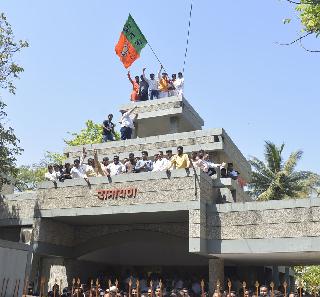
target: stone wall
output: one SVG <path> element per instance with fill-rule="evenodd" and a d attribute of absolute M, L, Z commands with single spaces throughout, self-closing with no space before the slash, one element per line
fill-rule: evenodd
<path fill-rule="evenodd" d="M 63 246 L 70 247 L 74 246 L 75 238 L 74 227 L 71 225 L 59 222 L 49 219 L 36 219 L 33 234 L 35 242 L 43 242 L 59 246 Z"/>
<path fill-rule="evenodd" d="M 160 150 L 172 149 L 175 153 L 177 146 L 182 145 L 184 147 L 185 152 L 190 152 L 202 149 L 211 150 L 222 150 L 222 140 L 221 142 L 222 129 L 210 129 L 212 130 L 204 131 L 200 130 L 189 132 L 177 133 L 141 138 L 110 142 L 98 144 L 71 147 L 67 147 L 64 152 L 67 156 L 72 159 L 80 157 L 82 153 L 82 148 L 85 147 L 89 155 L 93 155 L 93 150 L 96 149 L 101 160 L 105 156 L 112 157 L 116 154 L 123 158 L 127 157 L 130 152 L 134 153 L 138 156 L 140 156 L 142 151 L 144 150 L 148 151 L 150 156 L 152 156 Z"/>
<path fill-rule="evenodd" d="M 39 201 L 39 209 L 56 209 L 97 207 L 110 206 L 131 205 L 157 203 L 188 201 L 199 200 L 200 192 L 195 193 L 195 179 L 192 174 L 188 175 L 185 170 L 174 170 L 169 178 L 165 172 L 129 174 L 112 177 L 111 183 L 107 177 L 91 178 L 89 187 L 83 179 L 71 180 L 67 180 L 63 183 L 58 183 L 58 188 L 55 188 L 52 183 L 44 183 L 40 185 L 37 194 Z M 102 200 L 98 198 L 97 190 L 102 189 L 119 189 L 133 187 L 137 188 L 137 195 L 133 198 L 123 198 Z"/>
<path fill-rule="evenodd" d="M 286 238 L 311 237 L 320 237 L 320 201 L 317 199 L 312 200 L 306 199 L 293 200 L 261 202 L 252 202 L 217 205 L 213 206 L 207 210 L 207 231 L 206 238 L 223 240 L 246 239 Z"/>
<path fill-rule="evenodd" d="M 20 221 L 20 223 L 24 220 L 33 219 L 36 206 L 36 195 L 34 192 L 26 193 L 16 194 L 4 195 L 0 197 L 0 222 L 5 221 L 11 220 Z"/>

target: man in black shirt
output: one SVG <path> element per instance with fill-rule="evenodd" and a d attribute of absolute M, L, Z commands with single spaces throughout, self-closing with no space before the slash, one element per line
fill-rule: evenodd
<path fill-rule="evenodd" d="M 103 121 L 103 142 L 112 141 L 116 140 L 115 139 L 115 134 L 114 129 L 115 125 L 112 121 L 113 117 L 113 114 L 109 114 L 107 120 Z"/>
<path fill-rule="evenodd" d="M 148 93 L 149 85 L 147 81 L 145 79 L 143 75 L 140 76 L 141 80 L 139 85 L 139 89 L 140 101 L 147 101 L 148 99 Z"/>

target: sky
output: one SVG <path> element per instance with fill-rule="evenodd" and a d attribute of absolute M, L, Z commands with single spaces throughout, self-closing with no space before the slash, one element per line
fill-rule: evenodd
<path fill-rule="evenodd" d="M 118 107 L 129 101 L 131 86 L 126 77 L 127 72 L 115 54 L 114 47 L 130 12 L 170 75 L 182 70 L 191 0 L 133 1 L 79 0 L 75 1 L 1 0 L 1 9 L 7 16 L 14 30 L 16 39 L 26 39 L 31 45 L 15 58 L 26 69 L 17 84 L 17 95 L 4 94 L 3 98 L 7 104 L 8 122 L 20 139 L 24 152 L 18 159 L 18 164 L 30 164 L 40 161 L 46 151 L 62 152 L 65 146 L 63 139 L 68 137 L 68 132 L 79 132 L 87 119 L 100 123 L 112 112 L 117 120 L 119 114 Z M 204 129 L 223 127 L 246 157 L 255 156 L 263 159 L 264 141 L 269 140 L 279 145 L 285 142 L 285 158 L 290 152 L 301 149 L 305 152 L 299 164 L 298 169 L 320 172 L 318 155 L 320 140 L 316 133 L 319 129 L 319 55 L 306 52 L 299 45 L 281 46 L 276 42 L 290 42 L 299 36 L 300 25 L 293 6 L 285 0 L 260 0 L 226 1 L 196 0 L 193 5 L 189 46 L 185 72 L 185 96 L 205 121 Z M 133 75 L 141 74 L 142 68 L 147 67 L 147 73 L 159 71 L 159 64 L 147 45 L 142 51 L 140 58 L 130 67 Z M 312 37 L 304 44 L 312 49 L 320 49 L 320 42 Z M 284 25 L 282 19 L 292 17 L 292 23 Z"/>

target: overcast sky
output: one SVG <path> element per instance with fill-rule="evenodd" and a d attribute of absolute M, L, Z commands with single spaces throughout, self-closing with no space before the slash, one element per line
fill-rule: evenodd
<path fill-rule="evenodd" d="M 31 46 L 16 58 L 26 70 L 17 83 L 17 96 L 4 95 L 11 125 L 15 130 L 25 151 L 19 159 L 19 164 L 28 164 L 39 161 L 46 151 L 62 152 L 65 145 L 62 139 L 68 137 L 67 131 L 78 132 L 88 118 L 100 123 L 110 111 L 118 118 L 118 106 L 128 101 L 131 87 L 126 77 L 126 71 L 115 54 L 114 48 L 127 17 L 131 13 L 170 74 L 182 70 L 190 4 L 190 0 L 160 1 L 127 1 L 79 0 L 75 1 L 1 0 L 2 8 L 13 27 L 16 37 L 28 40 Z M 299 35 L 299 23 L 291 5 L 287 1 L 269 0 L 219 1 L 199 0 L 194 2 L 189 52 L 185 74 L 185 96 L 204 119 L 206 128 L 223 127 L 246 157 L 255 156 L 262 158 L 264 141 L 271 140 L 278 144 L 285 142 L 285 154 L 301 148 L 305 153 L 298 169 L 319 171 L 319 80 L 319 54 L 309 54 L 297 45 L 288 47 L 278 46 L 276 42 L 289 42 Z M 132 74 L 140 74 L 142 68 L 147 66 L 147 72 L 157 72 L 159 66 L 149 48 L 145 46 L 140 57 L 131 68 Z M 311 39 L 305 43 L 312 48 L 320 48 L 320 41 Z M 292 17 L 294 22 L 283 26 L 282 19 Z"/>

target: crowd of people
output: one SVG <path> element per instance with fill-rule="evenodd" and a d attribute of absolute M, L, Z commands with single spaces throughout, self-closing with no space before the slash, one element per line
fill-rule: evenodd
<path fill-rule="evenodd" d="M 170 79 L 166 72 L 162 72 L 163 68 L 162 64 L 161 67 L 156 78 L 154 73 L 150 73 L 149 78 L 146 77 L 145 72 L 146 68 L 143 68 L 141 76 L 135 76 L 134 80 L 131 78 L 130 71 L 128 71 L 128 78 L 132 85 L 132 91 L 130 97 L 131 101 L 144 101 L 173 96 L 182 96 L 184 88 L 184 78 L 182 72 L 179 72 L 177 76 L 177 74 L 172 74 Z"/>
<path fill-rule="evenodd" d="M 45 179 L 52 182 L 63 181 L 66 179 L 85 178 L 88 182 L 88 177 L 95 177 L 104 176 L 108 177 L 128 173 L 152 172 L 167 171 L 175 169 L 186 169 L 187 171 L 194 168 L 199 168 L 210 176 L 219 173 L 223 177 L 230 177 L 234 179 L 238 178 L 239 172 L 234 169 L 232 163 L 215 163 L 211 161 L 208 154 L 203 149 L 197 152 L 193 152 L 190 156 L 184 152 L 182 146 L 177 146 L 177 154 L 173 154 L 171 149 L 166 151 L 167 152 L 160 151 L 155 154 L 152 159 L 149 156 L 147 151 L 142 151 L 141 156 L 135 156 L 134 153 L 129 153 L 128 157 L 121 161 L 118 155 L 114 155 L 112 162 L 106 157 L 104 157 L 101 163 L 98 159 L 97 149 L 93 151 L 94 157 L 87 159 L 87 164 L 83 163 L 88 155 L 84 147 L 83 149 L 81 159 L 75 159 L 73 165 L 66 162 L 64 166 L 56 164 L 48 166 L 48 171 L 45 175 Z"/>
<path fill-rule="evenodd" d="M 114 281 L 102 279 L 95 281 L 88 279 L 87 284 L 73 284 L 72 288 L 63 288 L 61 296 L 66 297 L 132 297 L 160 297 L 164 296 L 177 297 L 208 297 L 208 284 L 202 280 L 198 280 L 193 277 L 187 280 L 183 280 L 176 277 L 172 279 L 162 279 L 153 274 L 151 277 L 146 277 L 138 280 L 135 276 L 126 277 L 123 282 Z M 219 289 L 215 289 L 211 297 L 299 297 L 299 292 L 290 292 L 290 289 L 286 290 L 281 286 L 274 290 L 267 285 L 262 285 L 258 287 L 253 286 L 249 288 L 241 288 L 228 287 L 224 290 Z M 48 294 L 49 297 L 60 296 L 59 284 L 55 284 L 52 289 Z M 312 296 L 303 291 L 303 296 Z"/>

